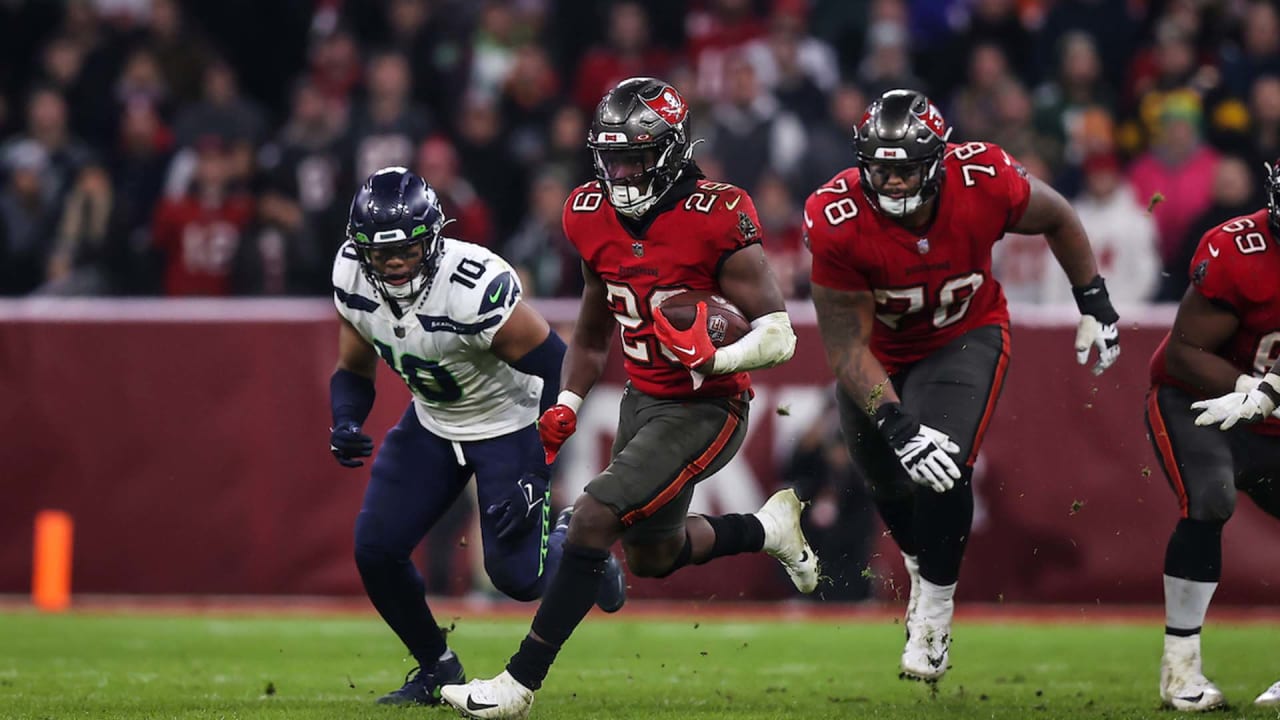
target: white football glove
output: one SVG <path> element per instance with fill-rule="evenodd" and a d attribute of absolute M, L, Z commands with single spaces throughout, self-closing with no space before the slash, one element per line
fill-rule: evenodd
<path fill-rule="evenodd" d="M 1204 411 L 1194 420 L 1197 426 L 1209 426 L 1218 425 L 1220 430 L 1227 431 L 1239 422 L 1250 423 L 1259 422 L 1276 413 L 1278 401 L 1280 401 L 1280 376 L 1269 373 L 1255 383 L 1244 383 L 1245 375 L 1236 381 L 1236 391 L 1219 397 L 1195 402 L 1191 405 L 1192 409 Z M 1242 385 L 1253 385 L 1252 389 L 1241 391 Z"/>
<path fill-rule="evenodd" d="M 913 481 L 940 493 L 951 489 L 961 476 L 959 469 L 951 456 L 960 452 L 960 447 L 944 433 L 922 424 L 919 430 L 902 448 L 895 449 L 895 453 Z"/>
<path fill-rule="evenodd" d="M 1078 364 L 1083 365 L 1088 364 L 1091 348 L 1098 347 L 1098 361 L 1091 370 L 1094 375 L 1099 375 L 1113 364 L 1121 353 L 1118 338 L 1118 329 L 1115 323 L 1103 324 L 1092 315 L 1083 315 L 1080 320 L 1075 340 L 1075 348 Z"/>

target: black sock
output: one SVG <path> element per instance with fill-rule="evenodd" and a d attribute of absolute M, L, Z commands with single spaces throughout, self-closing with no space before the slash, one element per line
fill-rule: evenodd
<path fill-rule="evenodd" d="M 1222 534 L 1224 523 L 1203 521 L 1184 518 L 1178 522 L 1167 546 L 1164 568 L 1164 574 L 1198 582 L 1216 582 L 1220 580 L 1222 560 Z"/>
<path fill-rule="evenodd" d="M 532 623 L 531 633 L 508 663 L 507 670 L 521 684 L 533 691 L 540 688 L 559 649 L 594 605 L 600 582 L 605 571 L 609 551 L 578 546 L 566 542 L 560 567 L 548 586 Z M 532 638 L 535 633 L 541 642 Z"/>
<path fill-rule="evenodd" d="M 972 522 L 974 503 L 971 481 L 972 468 L 961 467 L 962 476 L 952 489 L 940 494 L 927 488 L 920 488 L 916 493 L 915 533 L 918 544 L 918 559 L 921 577 L 937 585 L 950 585 L 957 581 Z"/>
<path fill-rule="evenodd" d="M 911 492 L 900 497 L 886 498 L 875 497 L 874 501 L 880 516 L 895 542 L 903 553 L 914 556 L 918 555 L 919 547 L 914 532 L 915 497 Z"/>
<path fill-rule="evenodd" d="M 762 550 L 764 542 L 764 529 L 758 518 L 750 514 L 728 514 L 720 516 L 703 516 L 714 532 L 714 543 L 707 557 L 696 564 L 703 564 L 715 558 L 744 553 L 757 552 Z"/>
<path fill-rule="evenodd" d="M 425 585 L 413 562 L 407 558 L 394 558 L 385 553 L 365 548 L 356 548 L 357 566 L 368 597 L 379 613 L 422 667 L 430 669 L 447 649 L 446 639 L 425 601 Z"/>

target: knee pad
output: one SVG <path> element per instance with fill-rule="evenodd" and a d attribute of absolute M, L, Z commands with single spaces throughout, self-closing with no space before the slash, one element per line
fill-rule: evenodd
<path fill-rule="evenodd" d="M 1227 522 L 1233 515 L 1236 502 L 1236 493 L 1233 485 L 1220 487 L 1202 488 L 1197 491 L 1188 490 L 1188 503 L 1187 508 L 1188 518 L 1200 522 L 1221 524 Z"/>

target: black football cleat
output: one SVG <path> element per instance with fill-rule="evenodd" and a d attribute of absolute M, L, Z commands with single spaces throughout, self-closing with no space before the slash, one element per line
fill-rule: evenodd
<path fill-rule="evenodd" d="M 441 703 L 440 688 L 445 685 L 466 683 L 466 677 L 462 666 L 456 655 L 450 653 L 448 657 L 440 660 L 428 670 L 418 667 L 409 672 L 402 687 L 379 698 L 376 704 L 387 705 L 437 705 Z"/>

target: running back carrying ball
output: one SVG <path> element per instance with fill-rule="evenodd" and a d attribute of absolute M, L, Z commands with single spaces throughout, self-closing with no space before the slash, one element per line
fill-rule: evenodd
<path fill-rule="evenodd" d="M 733 343 L 742 338 L 751 328 L 750 324 L 737 307 L 720 295 L 707 291 L 690 290 L 671 297 L 660 304 L 660 309 L 673 326 L 679 330 L 687 330 L 693 323 L 699 302 L 705 302 L 707 307 L 707 317 L 708 333 L 715 347 L 722 347 Z"/>

